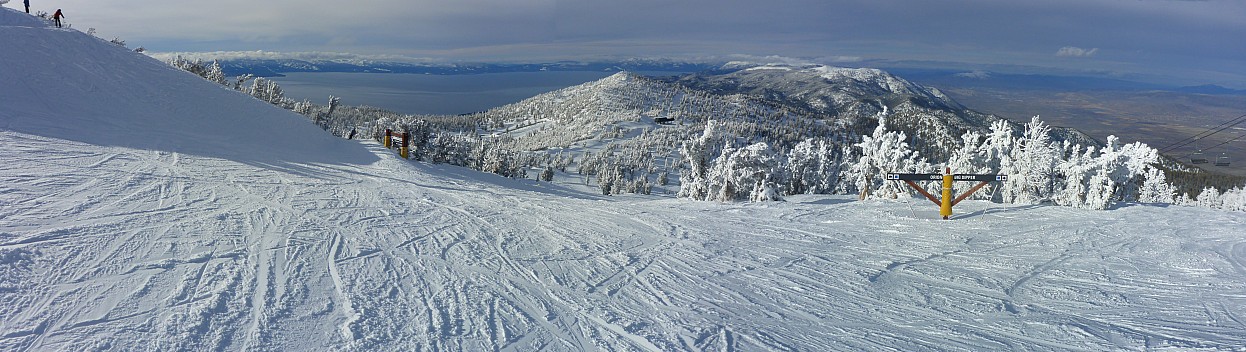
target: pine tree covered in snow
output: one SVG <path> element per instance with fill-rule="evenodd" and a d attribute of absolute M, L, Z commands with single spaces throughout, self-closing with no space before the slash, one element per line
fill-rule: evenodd
<path fill-rule="evenodd" d="M 1009 175 L 1000 191 L 1000 196 L 1006 202 L 1020 204 L 1037 204 L 1044 201 L 1050 200 L 1055 190 L 1055 170 L 1059 156 L 1059 152 L 1049 140 L 1050 127 L 1041 121 L 1038 116 L 1034 116 L 1029 124 L 1025 125 L 1025 131 L 1022 137 L 1013 142 L 1008 158 L 1001 160 L 999 173 Z"/>
<path fill-rule="evenodd" d="M 681 174 L 680 181 L 681 187 L 678 196 L 700 200 L 712 199 L 710 184 L 710 170 L 716 157 L 721 154 L 725 143 L 717 133 L 718 124 L 714 119 L 706 122 L 705 127 L 701 135 L 697 138 L 684 142 L 681 149 L 683 156 L 689 168 Z"/>
<path fill-rule="evenodd" d="M 787 194 L 805 194 L 834 193 L 840 185 L 839 181 L 845 153 L 836 144 L 824 139 L 808 139 L 798 144 L 789 151 L 786 160 L 784 173 L 787 177 L 785 184 Z"/>
<path fill-rule="evenodd" d="M 1168 183 L 1164 172 L 1158 168 L 1152 165 L 1148 165 L 1144 182 L 1140 190 L 1138 201 L 1146 203 L 1159 203 L 1166 204 L 1175 202 L 1176 191 L 1172 185 Z"/>
<path fill-rule="evenodd" d="M 1220 209 L 1235 211 L 1246 211 L 1246 187 L 1240 187 L 1238 188 L 1230 189 L 1220 195 Z"/>
<path fill-rule="evenodd" d="M 910 195 L 909 187 L 895 182 L 888 182 L 885 178 L 886 173 L 914 173 L 930 171 L 931 167 L 914 151 L 906 144 L 904 132 L 888 131 L 886 127 L 885 109 L 879 119 L 879 124 L 871 135 L 863 137 L 861 142 L 856 144 L 861 153 L 859 157 L 848 171 L 848 177 L 853 183 L 863 198 L 877 197 L 882 198 L 896 198 L 902 195 Z"/>
<path fill-rule="evenodd" d="M 722 149 L 720 156 L 708 172 L 706 176 L 708 200 L 727 201 L 747 200 L 758 201 L 779 200 L 777 185 L 779 177 L 775 172 L 783 169 L 778 166 L 779 161 L 768 144 L 764 143 L 757 143 L 739 149 L 729 147 Z"/>
<path fill-rule="evenodd" d="M 208 68 L 204 76 L 205 79 L 212 82 L 223 85 L 227 85 L 228 81 L 218 60 L 213 60 L 212 64 Z"/>

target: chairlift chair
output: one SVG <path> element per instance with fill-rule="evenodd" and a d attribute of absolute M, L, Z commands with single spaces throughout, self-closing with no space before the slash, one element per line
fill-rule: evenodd
<path fill-rule="evenodd" d="M 1192 154 L 1191 161 L 1192 164 L 1200 164 L 1209 163 L 1208 159 L 1204 156 L 1203 152 L 1201 150 Z"/>
<path fill-rule="evenodd" d="M 1215 163 L 1213 164 L 1216 166 L 1228 166 L 1230 165 L 1230 161 L 1227 155 L 1222 154 L 1222 155 L 1217 158 Z"/>

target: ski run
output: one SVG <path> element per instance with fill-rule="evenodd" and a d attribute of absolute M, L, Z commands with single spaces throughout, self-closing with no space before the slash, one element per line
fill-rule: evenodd
<path fill-rule="evenodd" d="M 587 187 L 502 178 L 460 168 L 405 161 L 377 144 L 336 139 L 298 116 L 74 30 L 49 28 L 4 8 L 0 17 L 0 205 L 0 351 L 159 350 L 559 351 L 972 350 L 1242 350 L 1246 343 L 1246 213 L 1189 207 L 1130 204 L 1103 211 L 969 201 L 957 205 L 953 221 L 938 220 L 938 207 L 919 199 L 857 201 L 843 196 L 792 196 L 781 202 L 725 203 L 640 195 L 600 196 Z"/>

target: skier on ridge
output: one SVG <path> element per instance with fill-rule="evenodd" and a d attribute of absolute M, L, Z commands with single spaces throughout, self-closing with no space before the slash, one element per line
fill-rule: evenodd
<path fill-rule="evenodd" d="M 60 28 L 62 27 L 61 18 L 65 17 L 63 14 L 61 9 L 57 9 L 53 16 L 53 18 L 55 22 L 56 27 Z"/>

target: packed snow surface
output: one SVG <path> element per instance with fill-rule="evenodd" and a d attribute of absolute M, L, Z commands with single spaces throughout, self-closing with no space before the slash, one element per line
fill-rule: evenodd
<path fill-rule="evenodd" d="M 299 117 L 76 31 L 17 25 L 3 9 L 0 40 L 0 55 L 0 140 L 0 350 L 852 350 L 971 350 L 1240 349 L 1246 342 L 1246 214 L 1195 208 L 1130 205 L 1103 212 L 1044 206 L 1009 206 L 970 201 L 960 204 L 953 221 L 937 220 L 937 208 L 925 200 L 866 201 L 826 196 L 796 196 L 784 202 L 729 204 L 643 196 L 602 197 L 574 186 L 497 178 L 462 169 L 404 161 L 376 144 L 336 140 Z"/>

